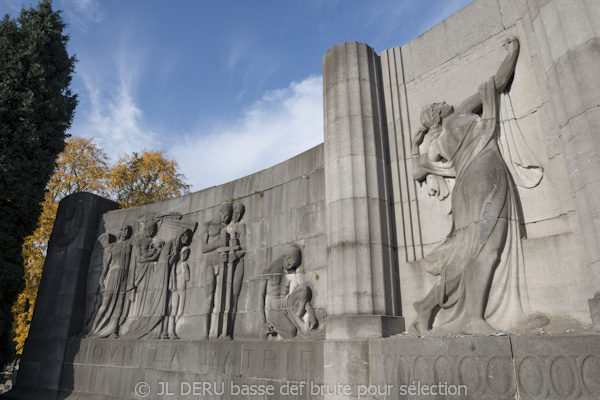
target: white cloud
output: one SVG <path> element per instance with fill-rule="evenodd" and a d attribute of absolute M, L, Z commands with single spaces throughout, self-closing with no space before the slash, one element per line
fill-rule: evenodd
<path fill-rule="evenodd" d="M 181 171 L 196 190 L 225 183 L 276 164 L 300 153 L 322 142 L 323 134 L 322 77 L 312 76 L 300 82 L 294 82 L 289 87 L 265 93 L 262 99 L 245 111 L 239 120 L 203 136 L 201 131 L 186 135 L 183 141 L 167 149 L 170 155 L 178 161 Z"/>
<path fill-rule="evenodd" d="M 143 112 L 136 103 L 135 96 L 143 66 L 144 56 L 139 52 L 133 52 L 119 51 L 114 61 L 116 72 L 116 82 L 109 82 L 104 75 L 95 67 L 89 67 L 82 63 L 78 64 L 77 74 L 83 84 L 86 93 L 81 97 L 90 103 L 81 108 L 84 115 L 78 115 L 71 131 L 72 135 L 87 137 L 95 137 L 98 144 L 109 156 L 115 162 L 126 153 L 148 149 L 154 149 L 161 148 L 156 133 L 144 126 L 144 116 Z"/>
<path fill-rule="evenodd" d="M 104 18 L 104 12 L 101 6 L 97 0 L 60 0 L 60 8 L 64 10 L 65 17 L 68 23 L 75 26 L 85 32 L 89 23 L 96 23 L 101 22 Z"/>

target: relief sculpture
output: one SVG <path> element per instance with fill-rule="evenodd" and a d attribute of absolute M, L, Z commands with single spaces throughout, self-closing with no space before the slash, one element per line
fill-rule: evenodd
<path fill-rule="evenodd" d="M 88 271 L 86 295 L 86 304 L 84 318 L 84 328 L 79 336 L 83 337 L 88 335 L 91 331 L 93 326 L 96 314 L 102 302 L 102 297 L 100 281 L 105 265 L 104 261 L 110 257 L 110 245 L 116 240 L 115 236 L 105 231 L 99 236 L 94 246 L 91 257 Z"/>
<path fill-rule="evenodd" d="M 267 266 L 261 274 L 259 292 L 262 297 L 260 303 L 264 330 L 261 335 L 263 339 L 273 337 L 277 339 L 309 338 L 316 339 L 323 333 L 313 307 L 311 303 L 312 291 L 308 286 L 299 284 L 295 273 L 301 262 L 302 258 L 300 249 L 295 246 L 290 246 L 284 255 Z"/>
<path fill-rule="evenodd" d="M 88 336 L 93 337 L 110 337 L 114 338 L 119 337 L 119 329 L 125 302 L 125 289 L 132 249 L 130 238 L 132 234 L 132 227 L 128 225 L 124 225 L 119 231 L 117 237 L 117 242 L 111 244 L 108 252 L 108 256 L 103 261 L 103 268 L 99 283 L 102 298 L 101 305 L 95 317 L 92 328 Z"/>
<path fill-rule="evenodd" d="M 431 332 L 434 319 L 439 331 L 445 333 L 486 334 L 509 329 L 529 318 L 529 307 L 526 289 L 516 195 L 511 174 L 498 146 L 497 98 L 507 87 L 513 75 L 519 51 L 519 41 L 511 37 L 505 43 L 508 54 L 495 75 L 480 86 L 478 91 L 455 108 L 445 103 L 436 103 L 424 107 L 421 113 L 422 126 L 413 139 L 412 157 L 414 178 L 419 181 L 427 179 L 427 183 L 435 187 L 432 193 L 439 193 L 444 177 L 456 178 L 451 200 L 453 222 L 451 231 L 446 240 L 420 262 L 427 272 L 439 277 L 437 283 L 422 301 L 413 304 L 419 316 L 413 327 L 423 334 Z M 543 325 L 545 317 L 537 316 L 538 322 Z M 534 183 L 540 182 L 538 178 L 533 178 Z"/>
<path fill-rule="evenodd" d="M 177 231 L 175 238 L 165 241 L 153 239 L 156 231 L 154 222 L 150 221 L 146 233 L 146 237 L 141 239 L 138 245 L 138 256 L 133 289 L 136 293 L 134 304 L 134 314 L 130 325 L 125 335 L 134 338 L 177 338 L 174 325 L 169 332 L 166 319 L 168 315 L 169 301 L 169 279 L 171 275 L 171 270 L 176 264 L 179 259 L 181 249 L 191 243 L 193 233 L 190 228 L 182 227 Z"/>
<path fill-rule="evenodd" d="M 205 223 L 202 239 L 202 249 L 204 256 L 203 278 L 205 287 L 205 304 L 202 317 L 205 325 L 202 337 L 214 340 L 231 340 L 238 298 L 240 293 L 244 270 L 243 258 L 245 253 L 242 246 L 245 245 L 245 224 L 239 223 L 245 210 L 243 203 L 226 203 L 221 206 L 218 216 Z"/>
<path fill-rule="evenodd" d="M 230 238 L 234 246 L 238 247 L 233 257 L 229 260 L 233 274 L 231 306 L 226 308 L 229 312 L 232 327 L 237 313 L 237 305 L 242 285 L 244 274 L 244 258 L 246 246 L 246 225 L 241 220 L 245 211 L 245 207 L 242 202 L 238 202 L 233 205 L 232 221 L 228 227 L 228 231 Z M 232 281 L 228 278 L 228 282 Z"/>
<path fill-rule="evenodd" d="M 173 213 L 152 218 L 145 218 L 141 223 L 136 239 L 132 239 L 133 228 L 126 224 L 117 233 L 117 241 L 113 242 L 111 233 L 104 233 L 99 237 L 90 263 L 87 295 L 86 316 L 87 320 L 81 335 L 90 337 L 163 338 L 177 339 L 176 325 L 182 314 L 185 304 L 185 292 L 187 283 L 190 279 L 190 269 L 187 261 L 190 253 L 190 246 L 196 225 L 176 220 L 182 216 Z M 102 266 L 100 276 L 95 286 L 90 280 L 97 276 L 99 266 Z"/>
<path fill-rule="evenodd" d="M 176 332 L 176 325 L 183 313 L 186 297 L 186 288 L 187 284 L 190 280 L 190 269 L 187 261 L 190 253 L 190 248 L 187 246 L 183 246 L 180 252 L 180 259 L 176 267 L 171 268 L 171 275 L 169 281 L 169 286 L 170 294 L 167 331 L 170 339 L 177 339 L 179 338 Z"/>

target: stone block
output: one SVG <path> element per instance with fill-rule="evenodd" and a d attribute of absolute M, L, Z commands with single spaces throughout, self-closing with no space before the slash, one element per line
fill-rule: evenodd
<path fill-rule="evenodd" d="M 567 335 L 563 336 L 521 336 L 511 337 L 511 342 L 515 364 L 516 378 L 521 392 L 527 398 L 538 398 L 563 399 L 575 396 L 582 399 L 590 399 L 597 398 L 600 394 L 600 387 L 597 377 L 600 372 L 600 355 L 598 351 L 600 344 L 600 337 L 596 335 L 578 336 Z"/>
<path fill-rule="evenodd" d="M 499 0 L 498 3 L 500 10 L 502 21 L 503 27 L 509 27 L 516 23 L 527 11 L 527 6 L 525 2 L 516 0 Z"/>
<path fill-rule="evenodd" d="M 459 54 L 471 48 L 475 45 L 503 30 L 501 13 L 498 8 L 496 0 L 481 0 L 472 3 L 454 15 L 409 43 L 411 58 L 411 64 L 414 76 L 419 76 L 437 66 Z M 453 37 L 460 37 L 462 40 L 447 40 Z"/>
<path fill-rule="evenodd" d="M 592 324 L 595 329 L 600 329 L 600 297 L 595 297 L 593 298 L 588 300 L 590 313 L 591 314 Z"/>
<path fill-rule="evenodd" d="M 381 386 L 393 382 L 390 399 L 417 399 L 426 394 L 446 395 L 442 398 L 493 399 L 513 398 L 516 392 L 516 387 L 514 383 L 510 341 L 509 337 L 467 337 L 463 338 L 406 338 L 375 340 L 369 341 L 370 380 L 372 384 Z M 437 393 L 422 392 L 420 397 L 413 391 L 413 395 L 407 394 L 408 386 L 417 383 L 421 386 L 436 387 Z M 449 396 L 451 389 L 456 394 L 460 390 L 460 396 Z"/>
<path fill-rule="evenodd" d="M 327 320 L 326 334 L 327 340 L 344 340 L 353 338 L 378 338 L 387 337 L 404 331 L 404 318 L 396 316 L 368 315 L 345 315 L 343 316 L 329 316 Z"/>

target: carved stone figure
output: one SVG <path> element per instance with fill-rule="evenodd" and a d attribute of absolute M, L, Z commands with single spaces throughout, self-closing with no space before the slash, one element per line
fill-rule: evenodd
<path fill-rule="evenodd" d="M 100 292 L 102 296 L 102 300 L 101 305 L 97 313 L 91 330 L 88 336 L 95 337 L 118 337 L 121 320 L 126 294 L 125 290 L 128 270 L 131 257 L 132 247 L 129 240 L 132 233 L 132 227 L 128 225 L 124 225 L 119 231 L 117 236 L 118 241 L 110 245 L 108 256 L 104 260 L 102 273 L 100 279 Z"/>
<path fill-rule="evenodd" d="M 169 339 L 177 339 L 179 338 L 176 332 L 176 324 L 183 313 L 186 296 L 186 287 L 187 283 L 190 279 L 190 270 L 187 262 L 190 252 L 190 248 L 187 246 L 183 246 L 180 251 L 179 261 L 175 267 L 171 269 L 171 275 L 169 279 L 169 285 L 170 295 L 168 319 L 167 331 Z"/>
<path fill-rule="evenodd" d="M 102 275 L 106 260 L 110 257 L 110 245 L 116 241 L 115 236 L 107 232 L 99 236 L 94 246 L 90 260 L 88 271 L 86 294 L 86 304 L 84 318 L 84 327 L 78 337 L 85 337 L 91 332 L 97 312 L 102 302 L 102 297 L 100 279 Z"/>
<path fill-rule="evenodd" d="M 225 317 L 230 322 L 223 330 L 226 339 L 230 339 L 232 334 L 232 330 L 237 312 L 237 304 L 242 284 L 244 273 L 244 259 L 246 243 L 246 225 L 240 222 L 245 212 L 245 206 L 240 202 L 236 202 L 233 206 L 232 220 L 227 229 L 230 239 L 230 245 L 233 249 L 229 254 L 228 258 L 227 281 L 227 287 L 225 305 Z"/>
<path fill-rule="evenodd" d="M 132 270 L 129 275 L 127 289 L 128 295 L 133 305 L 132 313 L 134 317 L 142 314 L 140 308 L 144 301 L 148 278 L 151 270 L 158 259 L 164 243 L 156 238 L 158 227 L 157 223 L 153 220 L 149 220 L 144 222 L 142 231 L 140 237 L 136 240 L 134 254 L 135 258 Z"/>
<path fill-rule="evenodd" d="M 259 291 L 263 299 L 260 303 L 262 313 L 264 330 L 262 338 L 269 335 L 276 336 L 280 339 L 292 339 L 300 333 L 305 336 L 310 336 L 310 332 L 319 326 L 311 301 L 312 291 L 308 286 L 299 285 L 295 273 L 301 262 L 301 253 L 299 248 L 295 246 L 290 246 L 285 255 L 276 260 L 266 267 L 261 276 Z"/>
<path fill-rule="evenodd" d="M 416 180 L 421 181 L 433 175 L 431 182 L 439 186 L 441 177 L 456 177 L 451 202 L 453 221 L 451 232 L 443 243 L 420 262 L 426 271 L 439 277 L 439 281 L 422 301 L 413 304 L 419 316 L 415 326 L 423 333 L 430 331 L 433 318 L 440 320 L 440 330 L 451 333 L 486 334 L 512 326 L 524 318 L 529 308 L 525 285 L 519 225 L 516 207 L 516 196 L 509 170 L 499 150 L 497 138 L 497 97 L 507 86 L 513 74 L 519 51 L 519 42 L 515 37 L 504 42 L 508 55 L 492 78 L 480 86 L 478 92 L 468 98 L 456 109 L 445 103 L 437 103 L 426 106 L 421 113 L 422 126 L 413 140 L 413 173 Z"/>
<path fill-rule="evenodd" d="M 206 338 L 215 339 L 222 334 L 222 315 L 224 295 L 223 294 L 224 274 L 228 261 L 228 254 L 231 250 L 229 247 L 229 235 L 227 231 L 227 226 L 231 220 L 233 212 L 233 207 L 231 203 L 224 203 L 220 208 L 219 215 L 204 224 L 204 228 L 202 236 L 202 251 L 205 255 L 203 270 L 203 277 L 205 288 L 205 303 L 202 317 L 204 320 L 205 329 L 201 334 L 201 338 Z"/>
<path fill-rule="evenodd" d="M 140 244 L 140 254 L 143 262 L 137 265 L 144 264 L 145 268 L 143 292 L 140 297 L 136 297 L 136 301 L 142 301 L 137 308 L 137 312 L 127 332 L 128 337 L 140 338 L 144 337 L 151 338 L 169 338 L 165 321 L 168 308 L 169 280 L 171 273 L 171 269 L 178 261 L 181 248 L 191 243 L 193 233 L 190 228 L 181 227 L 175 238 L 161 243 L 158 248 L 147 240 L 155 232 L 154 228 L 147 232 L 147 237 Z M 153 260 L 159 247 L 160 249 L 156 263 Z M 142 289 L 138 284 L 136 291 Z M 150 257 L 145 257 L 146 253 Z"/>

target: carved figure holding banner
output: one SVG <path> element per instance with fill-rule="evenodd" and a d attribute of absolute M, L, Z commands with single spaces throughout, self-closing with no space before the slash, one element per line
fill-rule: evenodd
<path fill-rule="evenodd" d="M 452 230 L 444 242 L 420 262 L 426 271 L 439 277 L 439 281 L 422 301 L 413 304 L 418 315 L 417 327 L 423 334 L 431 330 L 431 319 L 436 318 L 441 322 L 439 327 L 444 333 L 487 334 L 513 326 L 524 318 L 529 308 L 525 284 L 519 224 L 516 206 L 516 195 L 509 170 L 499 150 L 497 138 L 497 96 L 504 91 L 513 75 L 519 51 L 519 41 L 511 37 L 504 44 L 509 53 L 493 77 L 479 87 L 478 92 L 469 97 L 456 109 L 445 103 L 437 103 L 426 106 L 421 113 L 422 126 L 413 140 L 413 175 L 419 182 L 430 176 L 456 178 L 451 201 L 453 221 Z M 427 135 L 427 144 L 420 147 Z"/>

